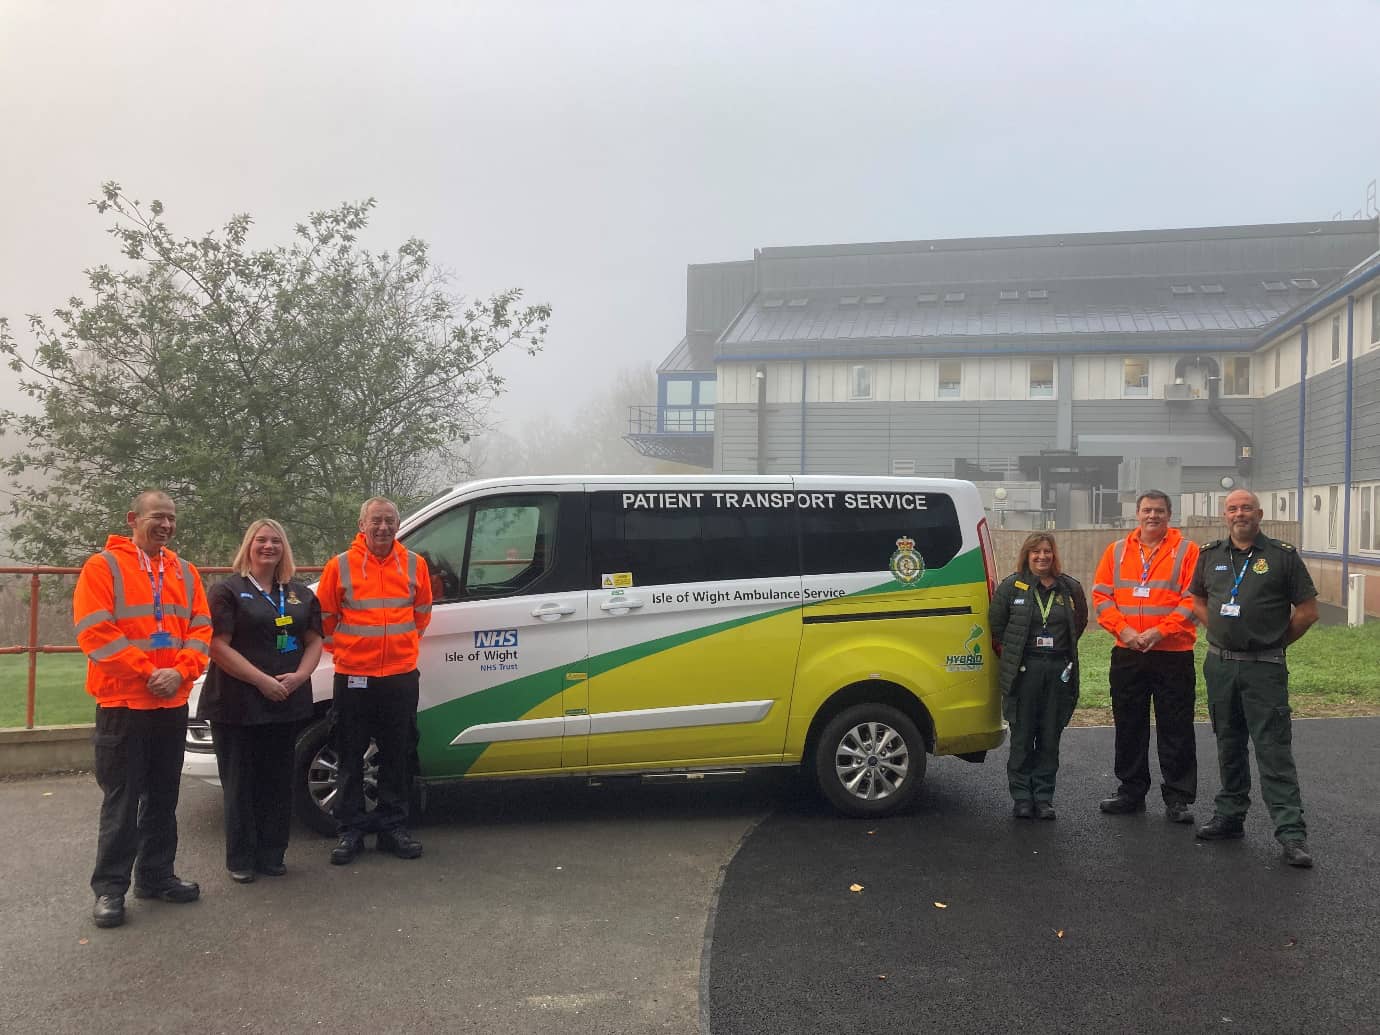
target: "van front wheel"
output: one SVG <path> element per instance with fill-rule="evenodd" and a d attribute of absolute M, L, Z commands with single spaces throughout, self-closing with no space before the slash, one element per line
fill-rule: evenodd
<path fill-rule="evenodd" d="M 816 745 L 813 768 L 821 793 L 841 813 L 862 817 L 879 817 L 899 811 L 912 801 L 922 782 L 926 766 L 925 742 L 914 722 L 898 709 L 882 704 L 857 704 L 842 711 L 826 725 Z"/>

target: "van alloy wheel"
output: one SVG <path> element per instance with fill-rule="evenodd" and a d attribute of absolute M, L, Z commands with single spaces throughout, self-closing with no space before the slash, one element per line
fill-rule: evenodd
<path fill-rule="evenodd" d="M 322 746 L 310 762 L 307 772 L 307 783 L 308 791 L 320 810 L 329 815 L 338 792 L 339 762 L 334 746 L 328 743 Z M 366 811 L 371 811 L 377 806 L 378 784 L 377 746 L 371 741 L 364 756 L 363 779 Z"/>
<path fill-rule="evenodd" d="M 840 782 L 851 794 L 868 801 L 888 797 L 897 791 L 909 772 L 909 751 L 903 738 L 896 730 L 882 722 L 870 721 L 857 725 L 843 735 L 835 751 L 835 769 Z"/>
<path fill-rule="evenodd" d="M 821 793 L 838 811 L 851 816 L 878 817 L 898 812 L 911 803 L 917 793 L 926 769 L 926 744 L 915 722 L 897 707 L 880 703 L 863 703 L 845 708 L 828 721 L 816 740 L 812 757 L 813 771 Z"/>

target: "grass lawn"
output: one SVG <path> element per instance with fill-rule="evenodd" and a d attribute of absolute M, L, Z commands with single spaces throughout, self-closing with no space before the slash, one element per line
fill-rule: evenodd
<path fill-rule="evenodd" d="M 1290 701 L 1295 717 L 1362 715 L 1380 714 L 1380 622 L 1371 622 L 1359 628 L 1315 625 L 1302 639 L 1288 649 Z M 1079 650 L 1081 674 L 1080 705 L 1073 724 L 1110 724 L 1112 719 L 1108 674 L 1113 638 L 1094 624 L 1081 640 Z M 1200 635 L 1195 653 L 1197 676 L 1197 715 L 1200 720 L 1207 720 L 1206 692 L 1202 674 L 1202 663 L 1206 650 L 1206 640 Z"/>
<path fill-rule="evenodd" d="M 79 654 L 51 654 L 38 656 L 35 704 L 35 725 L 61 725 L 94 722 L 95 701 L 85 690 L 86 658 Z M 24 727 L 25 721 L 28 658 L 24 655 L 0 655 L 0 728 Z"/>

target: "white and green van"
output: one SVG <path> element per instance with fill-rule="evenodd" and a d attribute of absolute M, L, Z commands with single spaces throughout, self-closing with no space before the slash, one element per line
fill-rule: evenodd
<path fill-rule="evenodd" d="M 979 495 L 971 483 L 936 479 L 803 476 L 589 476 L 498 479 L 465 484 L 405 520 L 399 539 L 429 560 L 435 599 L 431 625 L 422 641 L 418 761 L 421 782 L 579 773 L 588 777 L 733 771 L 766 766 L 804 766 L 831 804 L 847 814 L 878 817 L 906 806 L 923 781 L 927 752 L 980 760 L 1006 737 L 986 615 L 996 571 Z M 319 715 L 298 739 L 297 812 L 308 825 L 329 833 L 335 766 L 328 719 L 331 676 L 328 654 L 313 681 Z M 191 725 L 187 772 L 215 773 L 206 731 Z"/>

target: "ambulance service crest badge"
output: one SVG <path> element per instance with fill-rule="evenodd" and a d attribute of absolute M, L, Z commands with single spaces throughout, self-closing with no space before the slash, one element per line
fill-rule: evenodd
<path fill-rule="evenodd" d="M 1266 574 L 1270 571 L 1266 558 L 1260 557 L 1252 564 L 1251 569 L 1254 573 L 1262 575 Z"/>
<path fill-rule="evenodd" d="M 897 550 L 890 559 L 890 570 L 896 580 L 905 585 L 911 585 L 919 581 L 925 574 L 925 564 L 923 558 L 915 549 L 915 541 L 908 536 L 903 536 L 896 541 Z"/>

